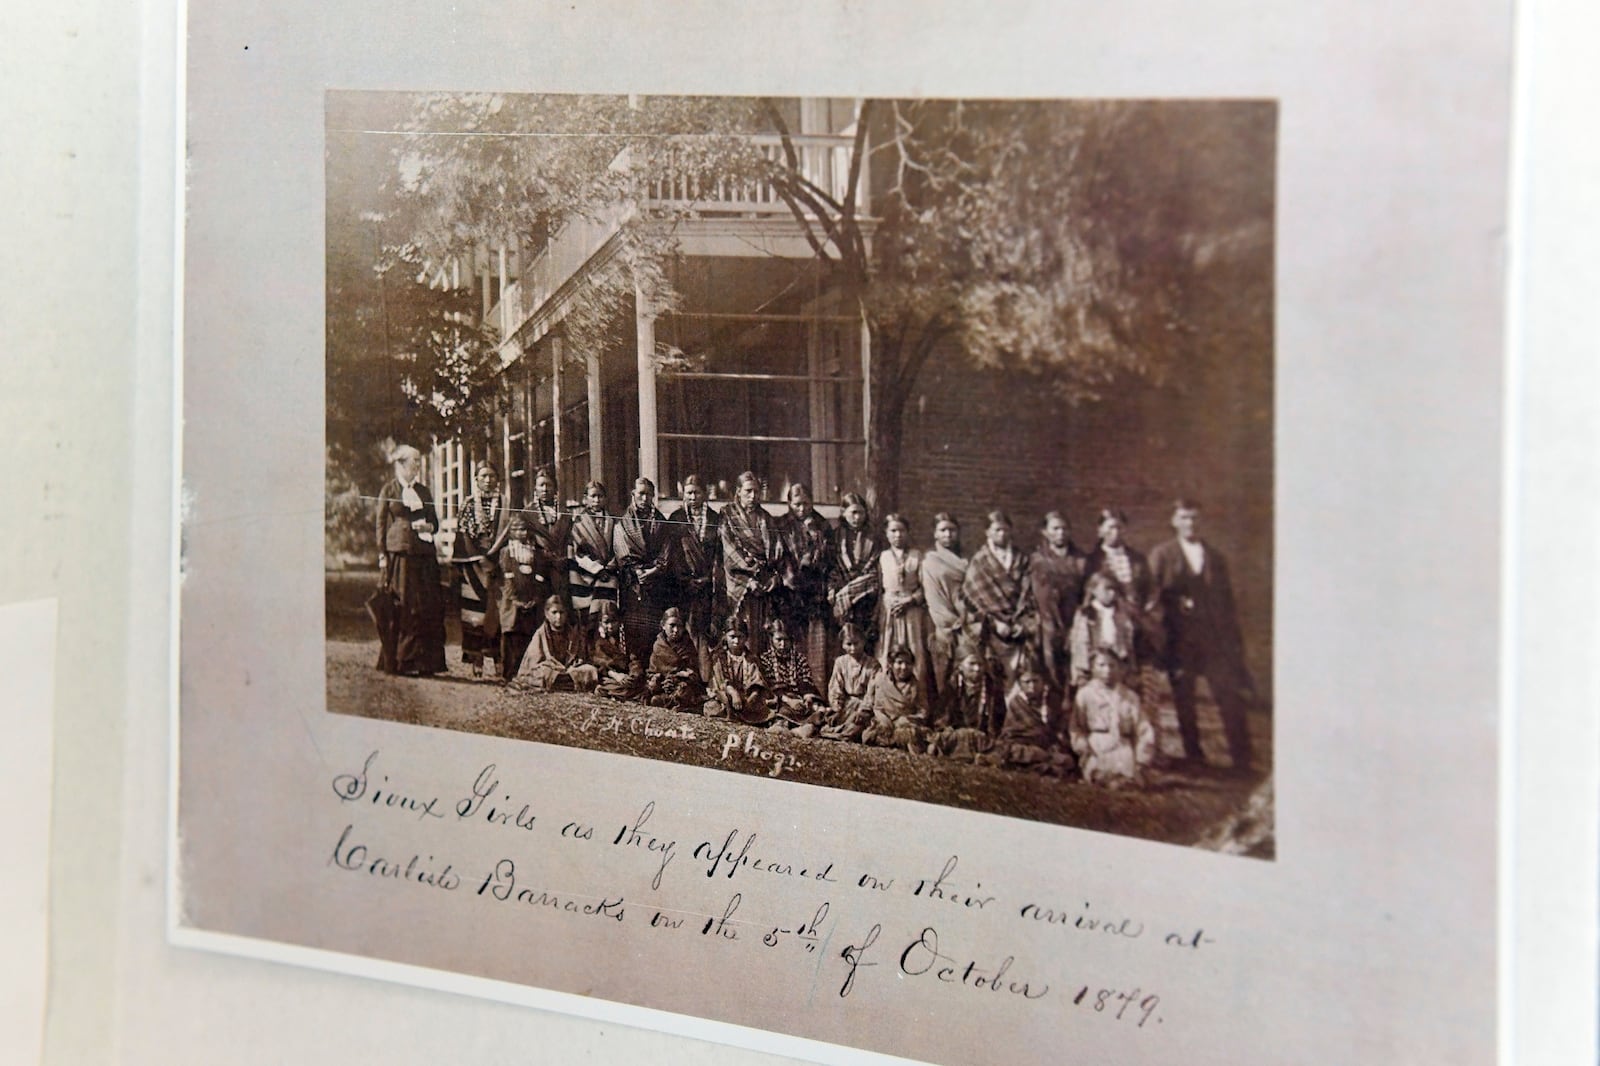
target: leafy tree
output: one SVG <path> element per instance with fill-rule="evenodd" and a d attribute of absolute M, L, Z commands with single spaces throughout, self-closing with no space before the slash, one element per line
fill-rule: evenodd
<path fill-rule="evenodd" d="M 399 365 L 395 378 L 406 404 L 408 433 L 416 439 L 481 438 L 489 431 L 498 402 L 497 333 L 490 324 L 478 322 L 470 293 L 449 287 L 436 288 L 416 279 L 425 275 L 425 266 L 410 249 L 402 249 L 378 267 L 380 272 L 397 273 L 406 297 L 386 312 L 390 317 L 395 349 L 389 356 Z"/>
<path fill-rule="evenodd" d="M 675 305 L 667 266 L 675 252 L 672 223 L 694 209 L 645 195 L 660 182 L 761 181 L 774 189 L 847 304 L 858 306 L 871 333 L 868 492 L 880 509 L 897 505 L 903 413 L 926 362 L 946 351 L 985 366 L 1032 374 L 1071 402 L 1090 401 L 1125 377 L 1163 378 L 1187 360 L 1223 358 L 1240 345 L 1270 345 L 1273 107 L 1263 103 L 867 101 L 859 106 L 844 195 L 836 196 L 807 176 L 785 101 L 726 98 L 438 94 L 416 98 L 402 127 L 412 134 L 395 149 L 392 225 L 410 238 L 390 254 L 430 262 L 514 238 L 533 249 L 577 219 L 618 225 L 619 255 L 581 280 L 564 323 L 576 352 L 604 340 L 638 295 L 659 309 Z M 483 383 L 458 377 L 449 343 L 432 352 L 448 386 L 430 394 L 470 408 Z M 748 134 L 777 133 L 782 152 L 759 152 Z M 856 190 L 869 188 L 870 213 L 858 216 Z"/>

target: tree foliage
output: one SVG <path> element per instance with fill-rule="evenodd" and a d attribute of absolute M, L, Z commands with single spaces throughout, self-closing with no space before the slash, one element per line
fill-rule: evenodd
<path fill-rule="evenodd" d="M 394 348 L 387 354 L 399 365 L 395 379 L 408 413 L 407 430 L 419 440 L 482 437 L 491 427 L 498 400 L 498 335 L 491 325 L 480 321 L 469 294 L 449 287 L 436 288 L 423 281 L 427 269 L 409 249 L 403 249 L 378 266 L 380 273 L 399 275 L 394 286 L 402 290 L 403 298 L 394 300 L 384 297 L 387 326 Z"/>
<path fill-rule="evenodd" d="M 1270 343 L 1273 108 L 1268 104 L 1231 103 L 872 100 L 859 104 L 845 192 L 839 194 L 809 177 L 785 101 L 730 98 L 437 94 L 413 99 L 393 155 L 392 206 L 386 226 L 405 238 L 387 251 L 397 261 L 429 263 L 514 239 L 533 250 L 577 220 L 616 227 L 617 254 L 571 293 L 564 327 L 579 339 L 601 339 L 632 309 L 635 293 L 660 310 L 675 306 L 668 265 L 675 252 L 674 223 L 695 211 L 691 196 L 668 202 L 649 194 L 663 183 L 764 182 L 774 190 L 847 303 L 859 307 L 871 333 L 868 489 L 881 507 L 896 503 L 902 414 L 926 361 L 947 352 L 985 366 L 1031 374 L 1072 402 L 1091 400 L 1126 377 L 1161 380 L 1186 360 L 1224 357 L 1231 346 Z M 485 388 L 464 336 L 448 333 L 426 355 L 435 375 L 413 374 L 417 396 L 429 397 L 445 424 Z M 758 151 L 753 133 L 777 134 L 781 152 Z M 869 192 L 866 215 L 856 213 L 856 188 Z"/>

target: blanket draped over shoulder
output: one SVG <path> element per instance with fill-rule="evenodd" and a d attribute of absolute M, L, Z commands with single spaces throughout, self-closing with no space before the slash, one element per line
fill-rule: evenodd
<path fill-rule="evenodd" d="M 661 563 L 662 550 L 667 541 L 667 528 L 664 515 L 653 506 L 641 512 L 635 504 L 630 504 L 618 521 L 616 549 L 619 563 L 634 573 Z"/>
<path fill-rule="evenodd" d="M 505 542 L 507 511 L 503 498 L 498 495 L 486 498 L 476 493 L 463 504 L 457 522 L 455 556 L 461 579 L 459 590 L 463 631 L 463 654 L 470 660 L 475 654 L 480 662 L 485 651 L 492 656 L 499 634 L 499 614 L 498 609 L 500 573 L 497 556 Z"/>
<path fill-rule="evenodd" d="M 1003 565 L 986 544 L 974 554 L 968 565 L 962 589 L 964 597 L 982 621 L 991 623 L 1001 621 L 1029 630 L 1036 624 L 1036 612 L 1030 584 L 1030 561 L 1028 555 L 1019 550 L 1013 550 L 1010 568 Z"/>
<path fill-rule="evenodd" d="M 573 552 L 568 567 L 569 592 L 574 609 L 581 614 L 593 612 L 601 601 L 617 602 L 619 585 L 615 552 L 615 518 L 585 510 L 574 517 L 569 534 Z"/>
<path fill-rule="evenodd" d="M 876 535 L 864 527 L 856 530 L 842 523 L 835 531 L 833 546 L 833 567 L 830 579 L 830 594 L 836 623 L 855 623 L 871 636 L 875 634 L 875 617 L 878 594 L 880 590 L 879 557 L 881 546 Z"/>
<path fill-rule="evenodd" d="M 735 502 L 726 507 L 720 515 L 721 542 L 730 613 L 737 613 L 741 602 L 753 591 L 761 593 L 770 589 L 779 557 L 777 540 L 773 534 L 770 516 L 758 503 L 747 508 Z"/>
<path fill-rule="evenodd" d="M 965 608 L 961 591 L 968 566 L 967 560 L 947 548 L 937 547 L 924 553 L 922 561 L 922 581 L 926 602 L 933 625 L 938 632 L 949 632 L 959 627 L 964 620 Z"/>

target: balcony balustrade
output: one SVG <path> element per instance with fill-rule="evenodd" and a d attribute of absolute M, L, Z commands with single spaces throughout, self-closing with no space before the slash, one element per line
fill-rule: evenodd
<path fill-rule="evenodd" d="M 507 339 L 551 299 L 634 214 L 639 206 L 621 203 L 597 219 L 573 218 L 568 220 L 528 266 L 522 277 L 506 285 L 499 302 L 491 309 L 487 321 Z M 697 172 L 690 167 L 674 168 L 669 164 L 666 174 L 648 183 L 642 206 L 648 214 L 675 214 L 706 218 L 774 220 L 789 216 L 790 208 L 769 182 L 714 177 Z M 836 135 L 802 135 L 790 137 L 803 176 L 838 204 L 846 198 L 853 137 Z M 785 163 L 783 140 L 775 135 L 753 135 L 750 142 L 775 165 Z M 869 179 L 864 160 L 855 195 L 855 213 L 860 217 L 869 217 Z M 624 169 L 630 164 L 626 150 L 612 163 L 613 169 Z"/>

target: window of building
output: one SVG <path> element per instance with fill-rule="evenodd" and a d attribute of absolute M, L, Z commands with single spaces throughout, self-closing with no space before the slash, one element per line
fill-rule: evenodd
<path fill-rule="evenodd" d="M 817 500 L 830 503 L 860 485 L 865 461 L 858 323 L 842 316 L 681 312 L 666 317 L 682 320 L 664 325 L 669 334 L 689 341 L 680 358 L 658 374 L 658 443 L 663 491 L 676 492 L 687 474 L 697 473 L 710 484 L 731 486 L 740 471 L 750 469 L 766 480 L 769 499 L 778 499 L 792 482 L 807 482 Z"/>

